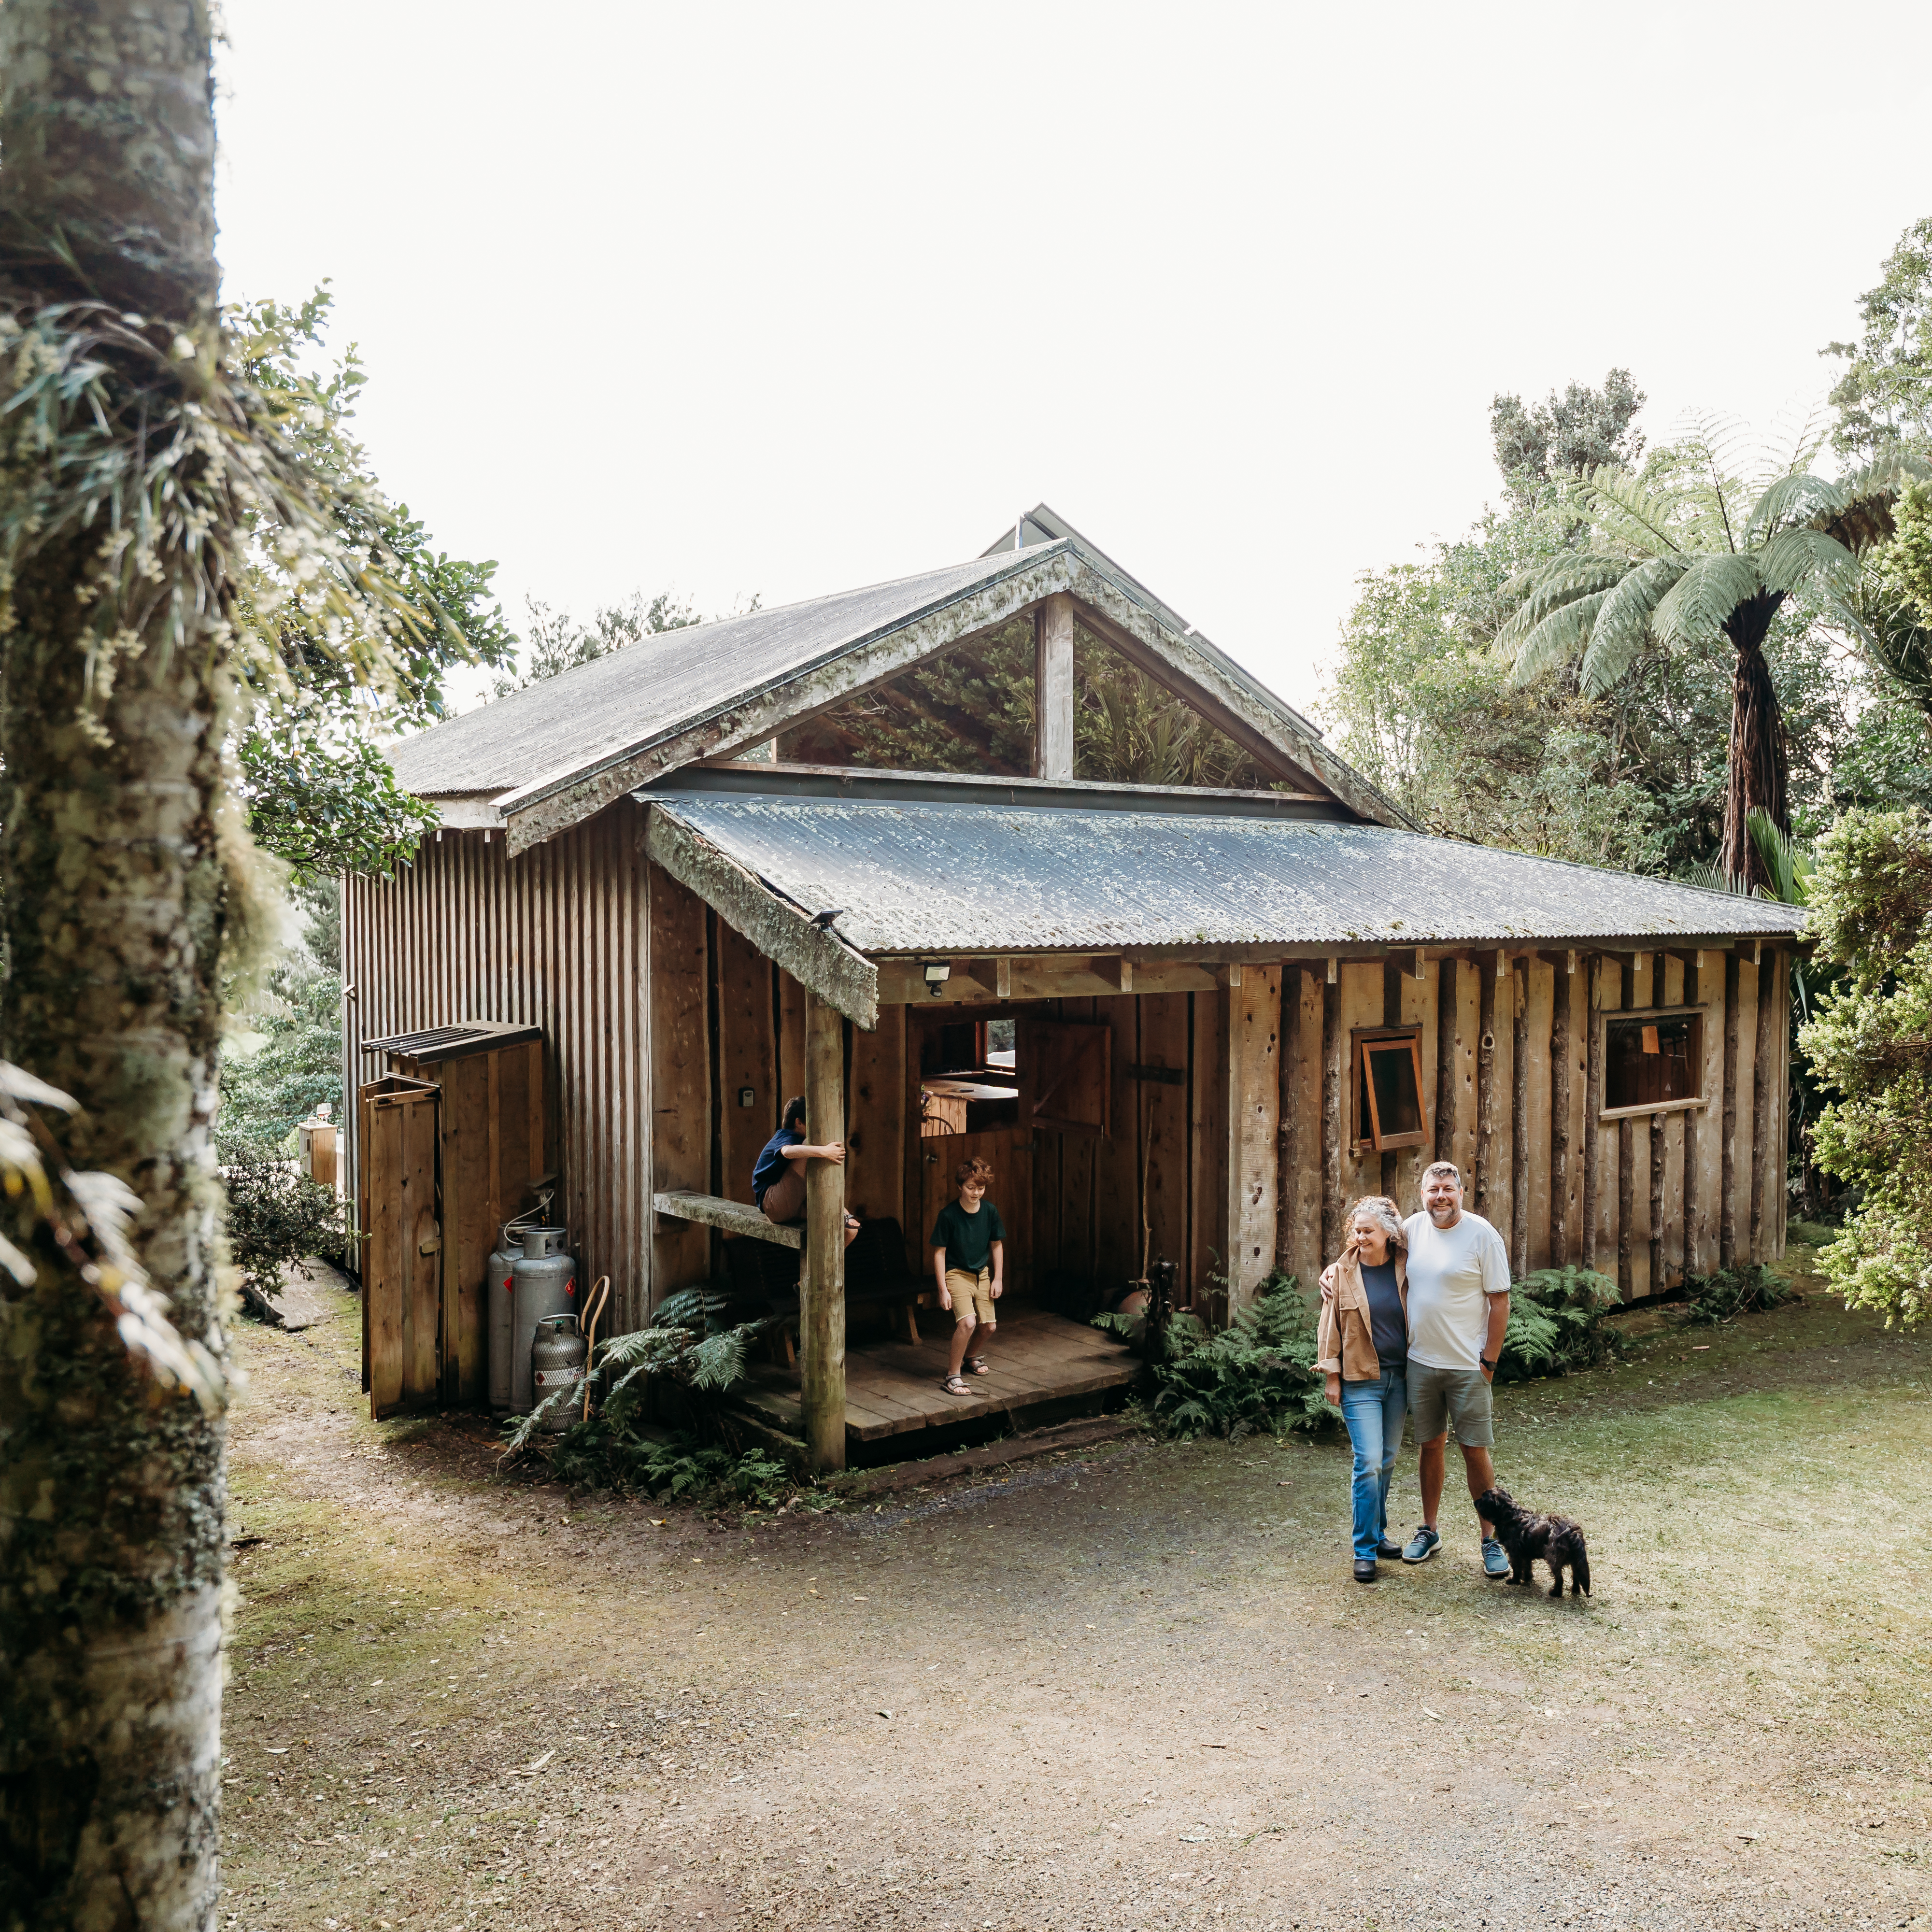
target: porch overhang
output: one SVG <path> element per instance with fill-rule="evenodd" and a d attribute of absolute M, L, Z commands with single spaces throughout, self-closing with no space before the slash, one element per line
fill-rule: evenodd
<path fill-rule="evenodd" d="M 1773 902 L 1478 846 L 1381 826 L 1295 818 L 1027 803 L 743 795 L 668 790 L 638 794 L 650 808 L 650 852 L 748 938 L 862 1026 L 875 1024 L 880 962 L 920 958 L 1116 958 L 1204 964 L 1421 950 L 1640 951 L 1762 940 L 1789 944 L 1802 933 L 1803 910 Z M 836 934 L 814 927 L 810 915 L 838 908 Z"/>

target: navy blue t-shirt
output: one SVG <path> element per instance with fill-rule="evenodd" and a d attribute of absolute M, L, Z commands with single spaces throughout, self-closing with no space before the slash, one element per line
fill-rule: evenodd
<path fill-rule="evenodd" d="M 1374 1265 L 1362 1263 L 1361 1272 L 1371 1313 L 1372 1341 L 1382 1370 L 1402 1369 L 1406 1366 L 1408 1343 L 1406 1316 L 1393 1263 Z"/>
<path fill-rule="evenodd" d="M 782 1127 L 766 1144 L 755 1165 L 752 1178 L 752 1190 L 754 1203 L 762 1208 L 765 1192 L 783 1176 L 788 1164 L 783 1150 L 802 1144 L 805 1136 L 802 1130 Z"/>

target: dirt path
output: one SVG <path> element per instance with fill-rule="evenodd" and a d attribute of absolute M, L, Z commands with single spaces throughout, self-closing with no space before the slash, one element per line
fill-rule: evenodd
<path fill-rule="evenodd" d="M 499 1478 L 481 1424 L 374 1426 L 361 1419 L 353 1301 L 302 1335 L 244 1331 L 252 1384 L 234 1430 L 234 1519 L 240 1594 L 227 1731 L 227 1925 L 351 1932 L 644 1927 L 1012 1928 L 1928 1926 L 1932 1610 L 1922 1525 L 1932 1516 L 1932 1352 L 1814 1300 L 1707 1337 L 1655 1325 L 1623 1370 L 1499 1391 L 1498 1468 L 1517 1491 L 1588 1526 L 1598 1594 L 1580 1606 L 1483 1582 L 1469 1515 L 1445 1509 L 1446 1553 L 1364 1589 L 1347 1577 L 1346 1450 L 1334 1442 L 1166 1447 L 1137 1440 L 850 1508 L 710 1526 L 688 1511 L 588 1498 Z M 1414 1520 L 1412 1456 L 1394 1508 Z"/>

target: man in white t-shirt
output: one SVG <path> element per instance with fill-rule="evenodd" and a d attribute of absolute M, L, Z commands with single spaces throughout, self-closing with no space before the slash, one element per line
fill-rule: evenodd
<path fill-rule="evenodd" d="M 1442 1540 L 1436 1524 L 1444 1480 L 1448 1428 L 1453 1418 L 1472 1500 L 1495 1485 L 1491 1384 L 1510 1313 L 1510 1273 L 1507 1250 L 1500 1234 L 1486 1219 L 1464 1210 L 1460 1172 L 1452 1162 L 1433 1162 L 1423 1175 L 1424 1210 L 1405 1221 L 1409 1333 L 1408 1393 L 1420 1448 L 1419 1478 L 1424 1520 L 1403 1551 L 1403 1561 L 1419 1564 L 1436 1554 Z M 1483 1565 L 1486 1576 L 1500 1579 L 1510 1574 L 1510 1561 L 1487 1520 L 1481 1520 Z M 1333 1268 L 1322 1276 L 1325 1294 Z"/>

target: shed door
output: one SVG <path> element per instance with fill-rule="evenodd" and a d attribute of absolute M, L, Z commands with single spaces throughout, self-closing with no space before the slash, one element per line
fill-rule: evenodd
<path fill-rule="evenodd" d="M 362 1226 L 368 1236 L 363 1259 L 364 1380 L 373 1419 L 438 1400 L 441 1348 L 441 1235 L 437 1193 L 438 1087 L 398 1076 L 362 1085 L 357 1094 L 361 1126 Z"/>

